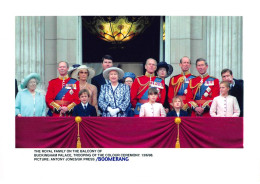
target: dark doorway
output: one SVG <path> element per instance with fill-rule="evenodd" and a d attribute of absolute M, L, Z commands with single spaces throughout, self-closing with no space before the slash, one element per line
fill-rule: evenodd
<path fill-rule="evenodd" d="M 82 30 L 82 38 L 83 46 L 82 44 L 83 52 L 83 63 L 90 63 L 101 62 L 101 58 L 106 54 L 110 55 L 114 58 L 114 62 L 129 62 L 129 63 L 133 62 L 144 63 L 147 58 L 153 58 L 159 61 L 159 51 L 160 43 L 159 45 L 160 27 L 160 16 L 151 16 L 152 20 L 151 23 L 143 33 L 137 36 L 133 39 L 123 43 L 119 44 L 113 44 L 109 42 L 102 40 L 95 35 L 91 33 L 83 23 Z M 91 16 L 82 16 L 82 22 L 86 21 Z"/>

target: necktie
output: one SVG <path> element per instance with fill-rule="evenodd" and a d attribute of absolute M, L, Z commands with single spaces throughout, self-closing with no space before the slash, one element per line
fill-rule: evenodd
<path fill-rule="evenodd" d="M 84 105 L 84 109 L 85 111 L 87 107 L 85 106 L 87 105 Z"/>

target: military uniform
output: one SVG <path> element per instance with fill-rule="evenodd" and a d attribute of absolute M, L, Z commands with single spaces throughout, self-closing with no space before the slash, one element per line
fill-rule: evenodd
<path fill-rule="evenodd" d="M 49 108 L 51 111 L 52 116 L 70 116 L 74 107 L 75 106 L 80 103 L 79 96 L 78 98 L 79 88 L 79 83 L 76 79 L 69 78 L 67 74 L 65 77 L 60 76 L 50 81 L 49 80 L 49 84 L 46 95 L 46 103 Z M 65 106 L 68 108 L 68 112 L 65 114 L 61 114 L 60 111 L 60 107 L 63 107 L 61 106 Z"/>
<path fill-rule="evenodd" d="M 190 80 L 187 90 L 186 100 L 188 104 L 189 107 L 193 110 L 192 112 L 192 116 L 196 115 L 194 110 L 196 107 L 200 107 L 204 108 L 204 111 L 203 116 L 210 116 L 209 114 L 209 110 L 212 102 L 215 97 L 219 96 L 220 91 L 219 84 L 219 80 L 216 78 L 210 76 L 206 73 L 207 74 L 197 76 L 196 78 Z"/>
<path fill-rule="evenodd" d="M 187 89 L 188 85 L 190 80 L 196 77 L 189 72 L 191 71 L 187 71 L 185 72 L 181 72 L 181 74 L 174 76 L 170 79 L 169 85 L 168 96 L 168 101 L 171 105 L 172 103 L 172 99 L 176 96 L 178 96 L 182 98 L 184 104 L 183 109 L 183 110 L 187 110 L 189 107 L 186 101 Z"/>
<path fill-rule="evenodd" d="M 133 84 L 131 88 L 131 94 L 130 92 L 131 99 L 131 103 L 134 108 L 135 108 L 134 112 L 135 116 L 139 116 L 140 109 L 141 105 L 149 101 L 148 96 L 148 91 L 150 87 L 156 87 L 158 90 L 158 97 L 156 101 L 157 102 L 163 104 L 166 96 L 165 82 L 162 79 L 155 76 L 153 75 L 155 74 L 149 74 L 147 71 L 146 74 L 135 79 Z"/>

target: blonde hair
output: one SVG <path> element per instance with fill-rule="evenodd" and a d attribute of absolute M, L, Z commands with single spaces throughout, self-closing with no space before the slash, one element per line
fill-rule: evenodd
<path fill-rule="evenodd" d="M 221 81 L 220 84 L 224 84 L 227 88 L 230 88 L 230 83 L 226 81 Z"/>
<path fill-rule="evenodd" d="M 180 100 L 181 104 L 181 106 L 182 108 L 184 104 L 182 98 L 178 96 L 175 96 L 172 100 L 173 105 L 175 104 L 173 103 L 177 100 Z"/>

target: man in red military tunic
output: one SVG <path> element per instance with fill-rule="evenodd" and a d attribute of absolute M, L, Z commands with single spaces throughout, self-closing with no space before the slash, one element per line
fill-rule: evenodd
<path fill-rule="evenodd" d="M 155 76 L 154 73 L 156 71 L 157 67 L 157 61 L 152 58 L 148 58 L 146 62 L 145 67 L 146 71 L 145 75 L 137 77 L 134 81 L 134 82 L 131 88 L 131 94 L 130 92 L 132 108 L 133 107 L 135 108 L 134 113 L 136 118 L 139 114 L 140 108 L 142 104 L 148 102 L 148 89 L 152 87 L 156 87 L 159 93 L 157 100 L 155 101 L 163 104 L 165 99 L 166 94 L 165 85 L 165 81 L 160 78 Z"/>
<path fill-rule="evenodd" d="M 187 89 L 187 94 L 186 98 L 189 106 L 193 111 L 192 112 L 192 116 L 210 116 L 209 114 L 209 110 L 212 102 L 215 97 L 219 96 L 220 91 L 219 84 L 219 80 L 216 78 L 209 76 L 207 72 L 208 65 L 205 59 L 201 58 L 200 58 L 196 60 L 196 68 L 200 75 L 195 78 L 190 80 L 189 85 Z"/>
<path fill-rule="evenodd" d="M 178 96 L 182 98 L 184 104 L 183 109 L 183 110 L 187 111 L 189 108 L 189 107 L 186 101 L 187 89 L 188 85 L 190 80 L 196 77 L 196 76 L 191 74 L 190 72 L 191 62 L 189 57 L 185 56 L 181 58 L 180 61 L 179 65 L 182 71 L 181 74 L 174 76 L 170 79 L 169 85 L 168 96 L 168 101 L 172 108 L 173 104 L 172 103 L 172 99 L 176 96 Z"/>
<path fill-rule="evenodd" d="M 68 74 L 68 71 L 69 67 L 67 62 L 62 61 L 58 63 L 58 67 L 59 77 L 51 80 L 48 87 L 46 95 L 46 103 L 50 110 L 48 113 L 48 115 L 56 117 L 63 116 L 70 116 L 74 107 L 75 106 L 80 103 L 80 101 L 78 97 L 79 89 L 79 82 L 75 79 L 69 78 L 67 72 Z"/>

